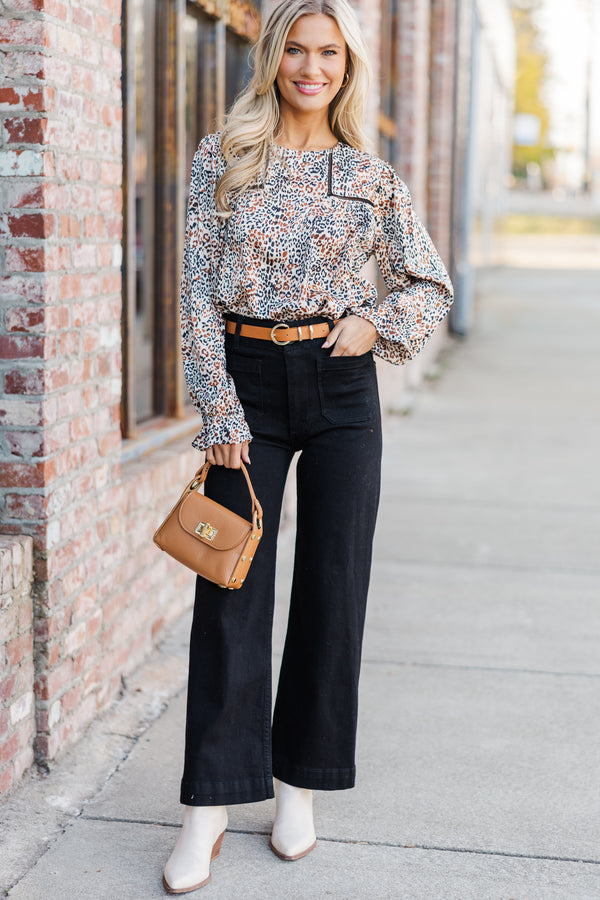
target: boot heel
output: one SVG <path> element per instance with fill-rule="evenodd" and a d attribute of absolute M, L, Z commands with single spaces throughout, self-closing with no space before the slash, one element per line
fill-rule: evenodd
<path fill-rule="evenodd" d="M 213 847 L 211 857 L 211 861 L 218 857 L 220 852 L 221 846 L 225 831 L 223 831 L 217 839 Z"/>

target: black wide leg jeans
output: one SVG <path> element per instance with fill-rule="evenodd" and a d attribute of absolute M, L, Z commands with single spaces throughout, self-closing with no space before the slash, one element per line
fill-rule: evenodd
<path fill-rule="evenodd" d="M 324 338 L 282 345 L 235 335 L 226 335 L 227 364 L 252 433 L 250 476 L 264 512 L 263 537 L 243 588 L 231 592 L 198 578 L 191 636 L 184 771 L 180 799 L 186 806 L 223 805 L 264 800 L 273 796 L 273 774 L 288 784 L 325 791 L 354 787 L 358 688 L 364 620 L 380 482 L 381 422 L 374 360 L 371 352 L 359 357 L 330 357 L 330 349 L 321 349 Z M 288 627 L 273 718 L 271 723 L 271 646 L 276 548 L 284 484 L 294 453 L 299 452 L 297 468 L 297 533 Z M 213 465 L 206 480 L 207 495 L 248 518 L 251 506 L 242 472 Z M 269 323 L 230 316 L 240 322 Z"/>

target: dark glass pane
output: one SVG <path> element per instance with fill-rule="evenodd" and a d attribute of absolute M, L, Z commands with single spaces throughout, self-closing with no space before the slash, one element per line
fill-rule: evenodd
<path fill-rule="evenodd" d="M 237 95 L 246 85 L 250 79 L 251 73 L 248 63 L 249 43 L 232 30 L 226 29 L 226 109 L 230 108 Z"/>
<path fill-rule="evenodd" d="M 186 133 L 186 168 L 188 184 L 194 154 L 201 139 L 215 129 L 216 109 L 216 64 L 215 41 L 215 20 L 199 11 L 188 9 L 185 20 L 186 74 L 186 94 L 185 111 Z"/>
<path fill-rule="evenodd" d="M 135 407 L 136 421 L 140 422 L 153 415 L 152 365 L 154 338 L 153 332 L 154 312 L 154 299 L 152 274 L 153 192 L 152 166 L 153 102 L 153 0 L 133 0 L 134 10 L 134 97 L 129 100 L 135 103 L 135 138 L 133 155 L 135 204 L 135 240 L 136 250 L 135 321 L 131 324 L 133 328 L 133 352 L 135 372 Z"/>
<path fill-rule="evenodd" d="M 396 94 L 398 86 L 397 43 L 395 38 L 397 31 L 397 0 L 383 0 L 381 7 L 380 54 L 380 111 L 388 119 L 395 123 L 396 113 Z M 381 133 L 379 153 L 383 158 L 392 162 L 394 161 L 395 143 L 392 137 Z"/>

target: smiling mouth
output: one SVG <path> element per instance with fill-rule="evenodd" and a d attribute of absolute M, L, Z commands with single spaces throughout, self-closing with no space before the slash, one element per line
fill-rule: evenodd
<path fill-rule="evenodd" d="M 325 83 L 293 82 L 299 91 L 306 94 L 315 94 L 322 90 L 326 86 Z"/>

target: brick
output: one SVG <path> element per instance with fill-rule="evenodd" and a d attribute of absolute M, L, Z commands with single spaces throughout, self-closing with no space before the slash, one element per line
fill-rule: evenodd
<path fill-rule="evenodd" d="M 44 107 L 44 90 L 30 87 L 20 86 L 15 89 L 14 87 L 0 87 L 0 108 L 3 106 L 9 109 L 16 107 L 29 111 L 41 111 Z"/>
<path fill-rule="evenodd" d="M 58 113 L 62 118 L 80 120 L 83 108 L 83 102 L 82 97 L 68 91 L 59 91 L 57 97 L 57 109 Z"/>
<path fill-rule="evenodd" d="M 86 639 L 86 624 L 83 622 L 71 629 L 64 639 L 64 653 L 67 655 L 72 655 L 81 648 Z"/>
<path fill-rule="evenodd" d="M 9 667 L 13 667 L 17 665 L 23 660 L 32 655 L 32 634 L 26 633 L 9 641 L 6 645 L 6 656 Z"/>
<path fill-rule="evenodd" d="M 0 297 L 8 300 L 12 300 L 21 302 L 40 303 L 44 302 L 45 296 L 45 283 L 41 275 L 11 275 L 0 279 Z"/>
<path fill-rule="evenodd" d="M 59 236 L 62 238 L 79 238 L 81 231 L 81 224 L 77 216 L 70 214 L 64 214 L 59 217 Z M 78 276 L 67 275 L 69 276 L 63 276 L 63 279 L 72 279 Z"/>
<path fill-rule="evenodd" d="M 15 456 L 25 458 L 44 455 L 44 434 L 38 431 L 19 431 L 17 432 L 5 432 L 4 436 L 10 451 Z"/>
<path fill-rule="evenodd" d="M 78 268 L 94 268 L 98 267 L 97 248 L 95 244 L 89 244 L 77 243 L 73 245 L 72 252 L 73 265 Z"/>
<path fill-rule="evenodd" d="M 85 237 L 104 237 L 106 233 L 105 220 L 103 216 L 95 214 L 93 215 L 89 215 L 84 218 L 84 233 Z"/>
<path fill-rule="evenodd" d="M 76 92 L 92 94 L 95 92 L 95 80 L 93 70 L 87 67 L 72 65 L 72 86 Z"/>
<path fill-rule="evenodd" d="M 31 691 L 24 694 L 10 706 L 10 719 L 13 726 L 24 719 L 32 715 L 34 698 L 33 691 Z"/>
<path fill-rule="evenodd" d="M 35 426 L 41 424 L 43 418 L 42 411 L 42 405 L 38 402 L 30 402 L 19 399 L 12 399 L 8 397 L 4 397 L 0 399 L 0 424 L 21 427 Z"/>
<path fill-rule="evenodd" d="M 72 20 L 74 24 L 91 32 L 94 24 L 94 20 L 92 14 L 87 10 L 83 9 L 80 7 L 74 7 L 72 13 Z"/>
<path fill-rule="evenodd" d="M 15 756 L 19 749 L 18 735 L 13 733 L 9 738 L 0 744 L 0 765 L 4 765 L 8 762 Z"/>
<path fill-rule="evenodd" d="M 27 737 L 28 745 L 19 753 L 18 753 L 13 762 L 14 768 L 14 774 L 15 782 L 19 781 L 22 777 L 26 770 L 32 766 L 34 761 L 33 744 L 33 732 Z"/>
<path fill-rule="evenodd" d="M 0 153 L 0 176 L 33 176 L 43 174 L 43 156 L 41 152 L 34 150 L 2 150 Z"/>
<path fill-rule="evenodd" d="M 42 358 L 44 355 L 44 341 L 42 337 L 30 335 L 24 336 L 14 336 L 0 335 L 0 357 L 4 359 Z"/>
<path fill-rule="evenodd" d="M 41 118 L 8 118 L 4 119 L 3 126 L 5 130 L 6 143 L 23 143 L 42 144 L 46 141 L 45 132 L 48 119 Z"/>
<path fill-rule="evenodd" d="M 5 708 L 0 710 L 0 739 L 5 739 L 10 727 L 10 708 Z"/>
<path fill-rule="evenodd" d="M 23 693 L 32 689 L 35 675 L 34 672 L 34 668 L 33 655 L 31 657 L 23 661 L 16 671 L 17 679 L 14 694 L 15 698 Z"/>
<path fill-rule="evenodd" d="M 43 247 L 24 247 L 8 246 L 5 251 L 6 266 L 7 270 L 14 272 L 40 272 L 44 270 L 45 254 Z"/>
<path fill-rule="evenodd" d="M 71 188 L 67 185 L 61 185 L 49 183 L 43 184 L 43 204 L 46 209 L 67 210 L 71 207 Z"/>
<path fill-rule="evenodd" d="M 98 165 L 97 161 L 85 157 L 82 162 L 82 179 L 89 182 L 96 182 L 98 177 Z"/>
<path fill-rule="evenodd" d="M 102 184 L 113 185 L 120 185 L 122 180 L 122 165 L 114 163 L 102 162 L 100 168 L 100 180 Z M 105 124 L 115 124 L 112 122 L 105 122 Z"/>
<path fill-rule="evenodd" d="M 12 565 L 11 565 L 10 554 L 6 554 L 6 558 L 3 558 L 2 563 L 3 570 L 2 577 L 2 582 L 3 594 L 8 595 L 9 602 L 6 602 L 0 620 L 0 659 L 4 663 L 5 649 L 5 645 L 16 636 L 17 632 L 16 612 L 12 597 L 9 597 L 13 587 Z"/>
<path fill-rule="evenodd" d="M 62 717 L 62 705 L 61 700 L 57 700 L 50 705 L 49 709 L 43 711 L 45 714 L 44 718 L 39 717 L 39 731 L 46 731 L 55 727 L 60 721 Z"/>
<path fill-rule="evenodd" d="M 81 703 L 83 692 L 83 684 L 80 683 L 69 690 L 61 697 L 62 712 L 65 714 L 71 713 Z"/>
<path fill-rule="evenodd" d="M 71 680 L 73 672 L 73 663 L 71 659 L 67 659 L 55 669 L 40 676 L 36 682 L 36 692 L 41 699 L 48 700 L 56 696 L 68 683 Z"/>
<path fill-rule="evenodd" d="M 29 77 L 41 79 L 44 77 L 44 70 L 49 58 L 43 56 L 39 49 L 18 49 L 15 47 L 7 46 L 5 53 L 5 72 L 10 72 L 13 83 L 24 81 L 23 76 L 29 81 Z"/>
<path fill-rule="evenodd" d="M 16 673 L 11 673 L 0 681 L 0 703 L 4 703 L 12 697 L 16 681 Z"/>
<path fill-rule="evenodd" d="M 45 512 L 45 498 L 37 494 L 8 494 L 5 498 L 5 515 L 7 519 L 24 520 L 22 519 L 40 520 L 44 518 Z"/>
<path fill-rule="evenodd" d="M 19 45 L 25 45 L 32 44 L 42 46 L 44 43 L 44 30 L 43 23 L 38 20 L 25 21 L 6 18 L 8 19 L 0 19 L 0 44 Z M 34 8 L 40 9 L 41 5 Z"/>
<path fill-rule="evenodd" d="M 96 610 L 86 622 L 86 640 L 89 641 L 93 640 L 99 633 L 102 627 L 103 621 L 103 614 L 102 610 Z"/>
<path fill-rule="evenodd" d="M 8 228 L 9 234 L 13 237 L 48 238 L 54 234 L 55 228 L 55 217 L 52 215 L 46 215 L 39 213 L 32 214 L 8 215 Z"/>
<path fill-rule="evenodd" d="M 6 330 L 9 332 L 35 332 L 40 333 L 43 329 L 47 311 L 43 308 L 13 308 L 6 310 L 5 318 Z"/>
<path fill-rule="evenodd" d="M 16 369 L 7 372 L 5 376 L 5 390 L 7 394 L 43 394 L 44 390 L 44 371 L 41 367 L 34 369 Z"/>
<path fill-rule="evenodd" d="M 33 608 L 29 596 L 27 599 L 20 603 L 19 610 L 18 626 L 20 632 L 31 630 L 33 625 Z M 27 581 L 28 588 L 30 588 L 30 583 Z"/>
<path fill-rule="evenodd" d="M 56 470 L 56 466 L 54 460 L 43 461 L 34 464 L 20 463 L 0 463 L 0 487 L 16 488 L 19 487 L 31 488 L 44 486 L 46 482 L 53 478 Z"/>

